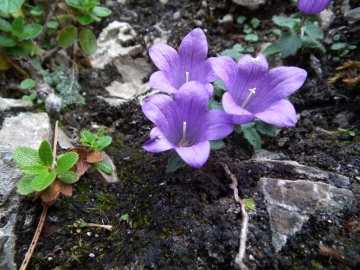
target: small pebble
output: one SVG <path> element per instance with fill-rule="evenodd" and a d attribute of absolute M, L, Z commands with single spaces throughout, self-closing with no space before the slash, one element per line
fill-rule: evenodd
<path fill-rule="evenodd" d="M 255 259 L 250 253 L 249 258 L 249 260 L 255 260 Z"/>
<path fill-rule="evenodd" d="M 95 254 L 91 253 L 90 252 L 89 257 L 94 258 L 95 256 Z"/>

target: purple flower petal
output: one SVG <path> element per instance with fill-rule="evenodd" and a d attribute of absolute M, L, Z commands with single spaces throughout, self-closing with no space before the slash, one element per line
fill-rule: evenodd
<path fill-rule="evenodd" d="M 255 119 L 256 117 L 264 119 L 270 123 L 276 123 L 277 126 L 281 125 L 288 126 L 296 123 L 296 118 L 294 121 L 294 108 L 289 109 L 289 102 L 285 103 L 279 102 L 300 88 L 306 78 L 307 74 L 305 70 L 295 67 L 280 67 L 268 71 L 268 65 L 266 59 L 263 55 L 259 54 L 254 58 L 250 55 L 246 55 L 241 58 L 237 66 L 231 58 L 227 57 L 222 57 L 210 60 L 215 73 L 224 81 L 227 91 L 223 96 L 222 101 L 223 107 L 226 112 L 232 115 L 233 122 L 237 124 L 242 124 L 247 123 Z M 285 119 L 273 120 L 272 118 L 275 114 Z M 284 108 L 274 106 L 279 103 L 284 104 Z M 280 113 L 283 108 L 284 112 Z M 288 116 L 284 115 L 289 112 Z"/>
<path fill-rule="evenodd" d="M 143 148 L 149 152 L 160 152 L 168 150 L 174 148 L 174 147 L 166 138 L 162 133 L 159 128 L 155 127 L 151 130 L 150 135 L 150 137 L 151 139 L 145 142 L 143 146 Z"/>
<path fill-rule="evenodd" d="M 178 92 L 178 90 L 172 86 L 172 84 L 165 75 L 165 73 L 160 71 L 156 71 L 158 72 L 153 73 L 150 77 L 149 83 L 151 88 L 156 89 L 160 91 L 170 93 L 174 93 Z"/>
<path fill-rule="evenodd" d="M 222 111 L 218 110 L 211 110 L 207 112 L 205 121 L 206 125 L 204 133 L 203 140 L 218 140 L 224 138 L 233 132 L 233 129 L 231 116 Z"/>
<path fill-rule="evenodd" d="M 300 10 L 301 11 L 306 14 L 313 15 L 319 13 L 323 10 L 329 5 L 332 0 L 298 0 L 297 3 L 298 3 L 298 7 Z"/>
<path fill-rule="evenodd" d="M 234 101 L 230 94 L 227 92 L 222 96 L 222 101 L 223 107 L 226 113 L 233 115 L 233 122 L 237 124 L 243 124 L 248 123 L 255 119 L 255 117 L 253 114 L 237 105 Z"/>
<path fill-rule="evenodd" d="M 288 127 L 295 126 L 295 125 L 297 121 L 296 117 L 296 113 L 294 107 L 289 101 L 285 100 L 281 100 L 275 103 L 274 103 L 268 108 L 265 111 L 255 114 L 256 117 L 261 120 L 265 122 L 276 126 L 283 127 Z"/>
<path fill-rule="evenodd" d="M 193 145 L 189 147 L 179 147 L 175 148 L 175 150 L 184 161 L 188 164 L 193 167 L 198 168 L 202 167 L 206 162 L 209 156 L 210 152 L 210 145 L 209 141 L 204 141 L 194 145 Z"/>
<path fill-rule="evenodd" d="M 167 45 L 163 44 L 157 44 L 152 46 L 149 50 L 149 54 L 154 63 L 160 70 L 159 72 L 152 75 L 150 79 L 150 86 L 161 91 L 166 92 L 174 93 L 175 89 L 178 90 L 184 83 L 191 81 L 197 81 L 205 85 L 209 96 L 211 96 L 213 92 L 213 88 L 210 83 L 219 78 L 212 69 L 210 62 L 206 59 L 207 55 L 208 47 L 205 34 L 201 29 L 198 28 L 193 30 L 187 35 L 183 39 L 179 47 L 179 52 L 177 53 L 174 49 Z"/>

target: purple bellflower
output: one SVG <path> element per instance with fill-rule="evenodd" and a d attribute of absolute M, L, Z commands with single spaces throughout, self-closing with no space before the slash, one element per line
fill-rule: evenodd
<path fill-rule="evenodd" d="M 311 15 L 317 14 L 324 10 L 330 3 L 330 2 L 334 0 L 299 0 L 297 1 L 299 10 L 306 14 Z"/>
<path fill-rule="evenodd" d="M 209 140 L 216 140 L 221 139 L 229 135 L 233 130 L 231 117 L 224 112 L 219 110 L 207 110 L 209 98 L 206 87 L 202 84 L 195 81 L 185 83 L 175 96 L 175 100 L 169 96 L 161 94 L 152 96 L 146 100 L 142 107 L 143 112 L 149 120 L 153 122 L 156 126 L 150 131 L 150 139 L 144 143 L 143 148 L 150 152 L 162 152 L 170 149 L 174 149 L 184 161 L 192 167 L 199 168 L 203 166 L 209 157 L 210 149 L 210 144 Z"/>
<path fill-rule="evenodd" d="M 232 115 L 232 119 L 235 124 L 244 124 L 250 122 L 256 118 L 273 125 L 281 127 L 287 127 L 296 125 L 296 113 L 292 104 L 288 101 L 283 98 L 285 98 L 300 88 L 304 82 L 307 76 L 307 72 L 301 68 L 293 67 L 278 67 L 268 71 L 268 64 L 265 57 L 259 53 L 255 58 L 250 55 L 244 55 L 237 64 L 230 57 L 222 56 L 224 57 L 211 58 L 212 66 L 214 70 L 223 81 L 227 89 L 222 98 L 222 104 L 225 112 Z"/>
<path fill-rule="evenodd" d="M 205 34 L 200 28 L 196 28 L 184 37 L 179 47 L 178 52 L 173 48 L 165 44 L 156 44 L 149 48 L 149 54 L 153 62 L 161 70 L 152 74 L 149 82 L 151 87 L 160 91 L 170 93 L 177 93 L 178 89 L 186 82 L 193 81 L 197 81 L 205 85 L 209 96 L 211 96 L 213 92 L 213 86 L 210 84 L 218 78 L 212 70 L 211 65 L 207 59 L 208 46 Z"/>

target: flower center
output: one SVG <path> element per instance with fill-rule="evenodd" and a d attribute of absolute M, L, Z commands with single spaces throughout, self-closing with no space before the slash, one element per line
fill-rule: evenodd
<path fill-rule="evenodd" d="M 186 127 L 187 123 L 185 122 L 183 122 L 183 134 L 182 138 L 179 143 L 179 146 L 182 147 L 186 147 L 191 145 L 193 141 L 194 140 L 187 140 L 186 137 Z"/>
<path fill-rule="evenodd" d="M 253 94 L 255 94 L 256 88 L 251 88 L 253 89 L 249 89 L 249 93 L 246 99 L 243 103 L 241 107 L 244 108 L 250 99 Z"/>
<path fill-rule="evenodd" d="M 186 84 L 189 80 L 189 72 L 185 72 L 186 74 Z"/>

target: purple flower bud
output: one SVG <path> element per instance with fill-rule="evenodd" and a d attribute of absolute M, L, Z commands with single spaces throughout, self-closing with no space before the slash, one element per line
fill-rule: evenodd
<path fill-rule="evenodd" d="M 297 3 L 298 3 L 298 7 L 303 13 L 311 15 L 317 14 L 324 10 L 330 3 L 333 0 L 298 0 Z"/>

